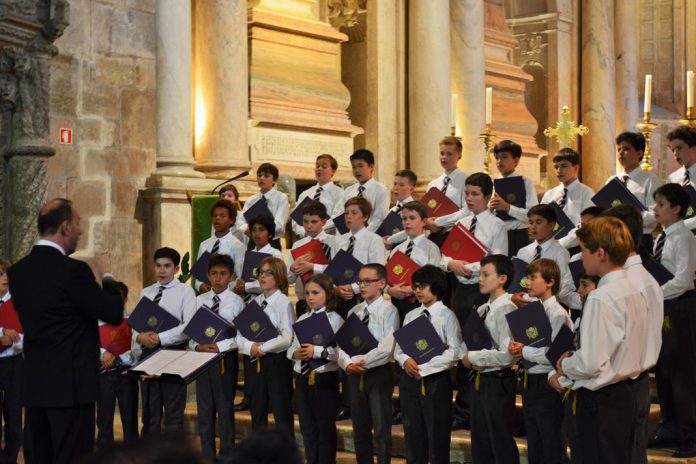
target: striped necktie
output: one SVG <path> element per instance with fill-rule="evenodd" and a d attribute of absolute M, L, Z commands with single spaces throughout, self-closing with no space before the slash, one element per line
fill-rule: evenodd
<path fill-rule="evenodd" d="M 400 201 L 396 206 L 394 211 L 396 214 L 400 214 L 403 208 L 403 205 Z"/>
<path fill-rule="evenodd" d="M 326 259 L 330 261 L 331 259 L 331 251 L 330 246 L 326 243 L 322 243 L 322 249 L 326 257 Z"/>
<path fill-rule="evenodd" d="M 365 313 L 361 321 L 365 326 L 368 326 L 369 320 L 369 312 L 366 307 L 365 312 Z"/>
<path fill-rule="evenodd" d="M 482 313 L 481 318 L 484 322 L 490 310 L 490 306 L 489 304 L 485 304 L 483 307 L 483 315 Z"/>
<path fill-rule="evenodd" d="M 653 253 L 654 258 L 659 262 L 661 262 L 662 255 L 666 239 L 666 235 L 664 231 L 662 231 L 659 236 L 655 244 L 654 252 Z"/>
<path fill-rule="evenodd" d="M 542 249 L 541 245 L 537 245 L 535 254 L 533 260 L 541 259 Z"/>
<path fill-rule="evenodd" d="M 451 180 L 447 175 L 444 179 L 443 186 L 440 191 L 444 194 L 447 192 L 448 186 Z"/>
<path fill-rule="evenodd" d="M 359 185 L 357 196 L 359 197 L 363 197 L 364 195 L 365 187 L 361 185 L 360 187 Z"/>
<path fill-rule="evenodd" d="M 557 202 L 558 206 L 562 209 L 564 208 L 567 202 L 568 189 L 566 188 L 563 189 L 563 194 L 562 198 Z"/>
<path fill-rule="evenodd" d="M 469 231 L 473 234 L 475 233 L 477 225 L 477 218 L 478 217 L 474 216 L 471 222 L 469 229 Z"/>
<path fill-rule="evenodd" d="M 267 207 L 268 205 L 268 198 L 263 195 L 262 196 L 262 200 Z"/>
<path fill-rule="evenodd" d="M 628 175 L 623 175 L 625 176 L 622 176 L 621 180 L 624 185 L 627 186 L 628 182 L 630 178 Z"/>
<path fill-rule="evenodd" d="M 214 244 L 212 248 L 211 253 L 213 255 L 218 253 L 219 251 L 220 244 L 220 240 L 218 239 L 217 239 Z"/>
<path fill-rule="evenodd" d="M 323 189 L 322 187 L 318 187 L 314 194 L 313 199 L 314 200 L 318 201 L 320 199 Z"/>
<path fill-rule="evenodd" d="M 347 250 L 346 250 L 348 254 L 352 255 L 354 250 L 355 237 L 354 235 L 350 237 L 349 241 L 349 245 Z"/>
<path fill-rule="evenodd" d="M 421 312 L 421 316 L 425 316 L 426 317 L 430 320 L 431 319 L 431 315 L 429 311 L 426 309 L 425 309 Z"/>
<path fill-rule="evenodd" d="M 158 292 L 155 297 L 153 301 L 154 303 L 158 304 L 162 298 L 163 294 L 163 292 L 165 289 L 165 287 L 164 286 L 160 286 Z"/>
<path fill-rule="evenodd" d="M 681 184 L 683 185 L 681 186 L 688 187 L 690 184 L 690 174 L 688 170 L 686 168 L 685 171 L 684 177 Z"/>
<path fill-rule="evenodd" d="M 219 311 L 220 303 L 220 298 L 218 295 L 214 295 L 213 300 L 213 304 L 211 308 L 212 311 L 217 313 Z"/>
<path fill-rule="evenodd" d="M 412 252 L 414 247 L 414 241 L 412 240 L 410 240 L 408 244 L 405 252 L 406 256 L 410 258 Z"/>

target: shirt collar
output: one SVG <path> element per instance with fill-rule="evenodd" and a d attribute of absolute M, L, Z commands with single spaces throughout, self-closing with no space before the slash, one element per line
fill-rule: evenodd
<path fill-rule="evenodd" d="M 214 290 L 213 292 L 213 296 L 218 296 L 221 302 L 224 301 L 228 298 L 229 298 L 232 293 L 229 289 L 230 288 L 226 288 L 224 291 L 218 294 L 214 293 Z"/>
<path fill-rule="evenodd" d="M 626 272 L 622 269 L 610 272 L 601 278 L 598 283 L 597 288 L 610 283 L 616 280 L 626 277 Z"/>
<path fill-rule="evenodd" d="M 363 186 L 366 189 L 370 188 L 370 184 L 371 185 L 376 182 L 374 179 L 374 177 L 371 178 L 362 184 L 358 184 L 359 186 Z"/>
<path fill-rule="evenodd" d="M 376 308 L 380 306 L 380 305 L 384 300 L 383 296 L 381 294 L 376 300 L 369 304 L 365 301 L 365 305 L 364 310 L 371 312 L 369 313 L 373 313 Z"/>
<path fill-rule="evenodd" d="M 642 260 L 639 254 L 636 253 L 635 255 L 632 255 L 628 257 L 624 265 L 625 269 L 626 268 L 632 267 L 638 265 L 642 265 Z"/>
<path fill-rule="evenodd" d="M 569 192 L 575 189 L 579 186 L 580 183 L 578 179 L 576 178 L 574 181 L 567 185 L 561 184 L 562 188 L 564 188 L 568 190 Z"/>
<path fill-rule="evenodd" d="M 505 176 L 501 175 L 497 178 L 503 178 L 518 177 L 521 175 L 515 171 L 514 171 L 509 174 Z"/>
<path fill-rule="evenodd" d="M 221 237 L 218 237 L 213 234 L 213 238 L 214 238 L 213 242 L 214 244 L 215 240 L 220 240 L 220 242 L 226 241 L 233 237 L 231 227 L 226 234 Z"/>
<path fill-rule="evenodd" d="M 475 215 L 477 219 L 477 222 L 480 221 L 484 220 L 489 216 L 492 214 L 489 209 L 484 209 L 483 211 Z"/>
<path fill-rule="evenodd" d="M 402 206 L 406 204 L 407 203 L 414 201 L 413 197 L 411 196 L 410 196 L 403 200 L 397 201 L 397 205 L 402 205 Z"/>
<path fill-rule="evenodd" d="M 445 177 L 449 177 L 451 181 L 453 180 L 462 173 L 458 168 L 459 167 L 455 167 L 449 174 L 445 173 L 444 174 L 443 181 Z"/>
<path fill-rule="evenodd" d="M 11 294 L 9 290 L 8 291 L 4 296 L 0 297 L 0 299 L 3 303 L 9 301 L 11 298 Z"/>
<path fill-rule="evenodd" d="M 266 298 L 264 298 L 263 292 L 261 295 L 262 299 L 262 303 L 264 301 L 268 301 L 268 304 L 271 305 L 279 298 L 279 294 L 283 293 L 279 290 L 276 290 L 273 294 Z"/>
<path fill-rule="evenodd" d="M 554 243 L 555 239 L 554 240 L 553 237 L 542 243 L 540 244 L 539 242 L 535 240 L 534 242 L 534 246 L 536 249 L 536 246 L 541 245 L 542 249 L 542 251 L 547 251 L 551 246 Z"/>
<path fill-rule="evenodd" d="M 64 256 L 66 255 L 65 251 L 62 246 L 50 240 L 45 239 L 41 239 L 35 244 L 38 246 L 48 246 L 53 248 L 61 252 Z"/>
<path fill-rule="evenodd" d="M 310 310 L 310 312 L 311 314 L 315 314 L 323 312 L 327 312 L 324 310 L 326 310 L 325 306 L 321 308 L 316 310 Z"/>
<path fill-rule="evenodd" d="M 158 289 L 161 285 L 162 286 L 166 289 L 168 289 L 174 286 L 179 282 L 175 276 L 170 282 L 164 285 L 160 284 L 162 283 L 157 282 L 157 287 Z"/>
<path fill-rule="evenodd" d="M 414 245 L 418 245 L 420 243 L 424 240 L 427 240 L 425 233 L 423 233 L 412 239 L 408 238 L 407 237 L 406 243 L 410 242 L 408 241 L 413 241 L 414 243 Z"/>
<path fill-rule="evenodd" d="M 626 174 L 632 179 L 638 175 L 639 173 L 643 172 L 640 166 L 640 165 L 634 169 Z"/>
<path fill-rule="evenodd" d="M 361 229 L 354 233 L 350 231 L 348 232 L 348 236 L 355 236 L 357 241 L 357 238 L 362 234 L 363 234 L 366 229 L 366 227 L 361 228 Z"/>
<path fill-rule="evenodd" d="M 542 303 L 545 309 L 548 309 L 553 305 L 557 303 L 557 300 L 555 296 L 550 297 L 550 298 L 543 302 Z"/>
<path fill-rule="evenodd" d="M 489 310 L 491 311 L 498 308 L 508 304 L 512 304 L 511 301 L 511 295 L 507 293 L 505 293 L 491 302 L 490 299 L 487 303 L 489 306 Z"/>
<path fill-rule="evenodd" d="M 255 246 L 253 250 L 253 251 L 258 252 L 264 253 L 271 250 L 268 250 L 273 247 L 268 243 L 260 249 L 257 250 Z"/>
<path fill-rule="evenodd" d="M 683 219 L 680 219 L 665 229 L 664 228 L 665 235 L 671 235 L 681 228 L 683 227 Z"/>
<path fill-rule="evenodd" d="M 431 305 L 431 306 L 427 308 L 425 307 L 421 304 L 416 310 L 417 310 L 419 315 L 425 310 L 427 309 L 430 315 L 432 316 L 446 307 L 442 301 L 436 301 L 436 302 Z"/>
<path fill-rule="evenodd" d="M 690 177 L 691 182 L 696 182 L 696 163 L 693 163 L 688 169 Z M 683 166 L 685 171 L 687 170 L 686 167 L 687 166 Z"/>

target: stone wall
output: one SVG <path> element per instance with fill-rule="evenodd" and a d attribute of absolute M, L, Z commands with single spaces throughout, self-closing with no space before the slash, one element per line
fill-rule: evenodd
<path fill-rule="evenodd" d="M 75 257 L 88 261 L 96 271 L 109 271 L 127 283 L 135 296 L 142 286 L 142 262 L 143 224 L 138 193 L 155 167 L 156 130 L 155 105 L 155 0 L 70 0 L 70 24 L 56 44 L 60 53 L 53 61 L 50 91 L 50 119 L 51 141 L 58 151 L 48 164 L 48 198 L 62 196 L 73 200 L 81 214 L 84 233 Z M 59 128 L 73 128 L 73 145 L 59 145 Z"/>

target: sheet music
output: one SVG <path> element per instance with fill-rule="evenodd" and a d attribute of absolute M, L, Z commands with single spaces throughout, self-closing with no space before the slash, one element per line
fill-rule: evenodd
<path fill-rule="evenodd" d="M 143 362 L 142 362 L 133 368 L 151 375 L 160 375 L 163 369 L 169 364 L 177 360 L 185 351 L 167 350 L 160 350 L 153 354 Z"/>
<path fill-rule="evenodd" d="M 180 377 L 185 378 L 191 375 L 195 371 L 217 357 L 219 353 L 209 353 L 189 351 L 185 351 L 176 361 L 176 362 L 166 366 L 162 371 L 162 373 L 167 374 L 179 375 Z"/>

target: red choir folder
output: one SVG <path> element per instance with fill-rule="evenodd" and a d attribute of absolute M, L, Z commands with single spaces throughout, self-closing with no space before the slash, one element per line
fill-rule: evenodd
<path fill-rule="evenodd" d="M 421 267 L 417 263 L 400 251 L 397 251 L 387 262 L 386 266 L 388 273 L 388 277 L 387 281 L 390 286 L 395 286 L 401 284 L 412 286 L 412 274 Z"/>
<path fill-rule="evenodd" d="M 441 249 L 442 254 L 457 260 L 469 262 L 479 262 L 482 258 L 488 254 L 489 250 L 461 223 L 457 223 L 448 236 Z"/>
<path fill-rule="evenodd" d="M 433 187 L 426 192 L 426 194 L 419 201 L 427 207 L 428 217 L 439 217 L 454 213 L 462 209 L 437 188 Z"/>
<path fill-rule="evenodd" d="M 131 338 L 132 334 L 130 326 L 127 323 L 127 319 L 124 319 L 120 325 L 116 326 L 108 324 L 104 324 L 99 327 L 100 339 L 100 346 L 107 351 L 116 356 L 119 356 L 131 349 Z"/>
<path fill-rule="evenodd" d="M 10 299 L 3 304 L 0 308 L 0 326 L 4 329 L 10 329 L 22 333 L 23 331 L 21 324 L 19 320 L 17 312 L 15 311 L 12 299 Z M 10 347 L 0 346 L 0 353 Z"/>
<path fill-rule="evenodd" d="M 322 242 L 316 239 L 313 239 L 305 244 L 297 248 L 290 250 L 294 260 L 297 260 L 302 257 L 309 255 L 309 262 L 316 264 L 328 265 L 329 262 L 323 250 Z M 311 271 L 301 275 L 301 278 L 303 283 L 313 275 Z"/>

